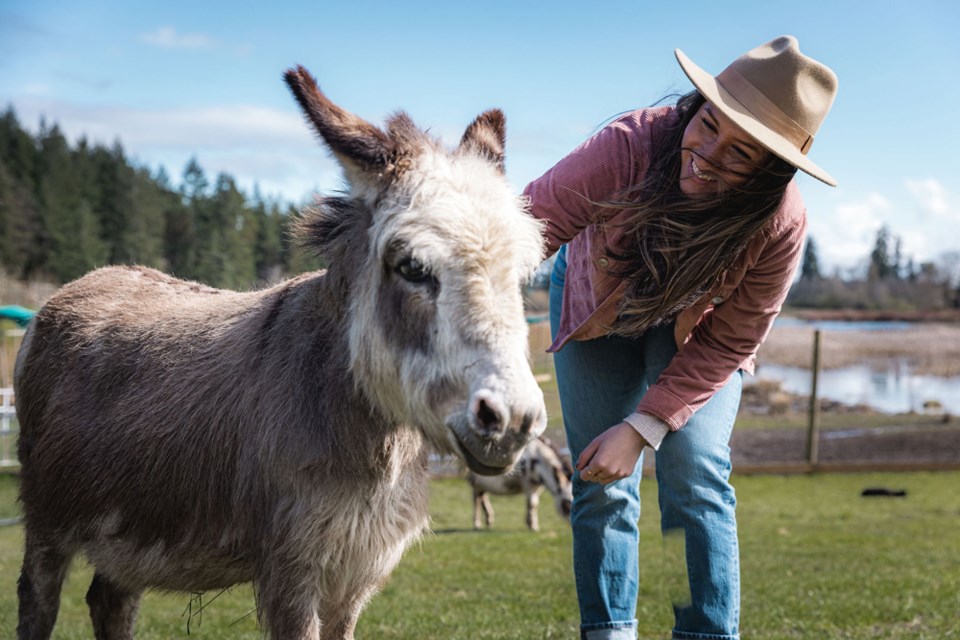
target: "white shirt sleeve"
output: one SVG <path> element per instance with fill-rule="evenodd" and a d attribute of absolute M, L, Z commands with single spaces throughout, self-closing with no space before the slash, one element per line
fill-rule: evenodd
<path fill-rule="evenodd" d="M 624 418 L 624 421 L 631 425 L 647 442 L 655 451 L 658 450 L 663 438 L 671 431 L 666 422 L 652 415 L 645 413 L 633 413 Z"/>

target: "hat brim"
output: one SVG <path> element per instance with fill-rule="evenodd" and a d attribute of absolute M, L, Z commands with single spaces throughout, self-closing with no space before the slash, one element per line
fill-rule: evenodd
<path fill-rule="evenodd" d="M 758 120 L 749 110 L 716 81 L 714 77 L 697 65 L 679 49 L 675 49 L 675 55 L 683 71 L 705 99 L 715 106 L 765 148 L 792 165 L 819 180 L 831 186 L 836 186 L 837 182 L 831 175 L 814 163 L 793 144 Z"/>

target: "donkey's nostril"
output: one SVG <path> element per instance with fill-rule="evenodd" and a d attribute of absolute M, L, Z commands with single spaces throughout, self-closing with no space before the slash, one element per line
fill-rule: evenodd
<path fill-rule="evenodd" d="M 524 414 L 520 429 L 521 433 L 525 434 L 529 434 L 532 428 L 541 420 L 542 414 L 542 410 L 538 410 L 535 412 L 528 412 Z"/>
<path fill-rule="evenodd" d="M 479 423 L 486 431 L 499 431 L 503 429 L 504 425 L 504 421 L 497 410 L 493 407 L 484 399 L 480 399 L 477 407 L 476 414 Z"/>
<path fill-rule="evenodd" d="M 546 421 L 545 408 L 542 407 L 532 412 L 528 412 L 524 414 L 522 422 L 520 426 L 521 433 L 525 434 L 530 434 L 531 430 L 534 430 L 535 434 L 539 435 L 545 427 Z"/>

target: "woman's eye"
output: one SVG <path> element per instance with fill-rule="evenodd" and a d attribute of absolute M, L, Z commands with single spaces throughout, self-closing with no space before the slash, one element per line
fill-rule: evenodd
<path fill-rule="evenodd" d="M 748 153 L 738 147 L 732 147 L 733 151 L 740 159 L 747 160 L 751 159 Z"/>
<path fill-rule="evenodd" d="M 395 272 L 409 282 L 418 284 L 435 282 L 435 279 L 423 264 L 414 258 L 406 258 L 395 266 Z"/>
<path fill-rule="evenodd" d="M 716 127 L 708 120 L 706 118 L 702 118 L 702 123 L 705 128 L 712 133 L 716 133 L 717 131 Z"/>

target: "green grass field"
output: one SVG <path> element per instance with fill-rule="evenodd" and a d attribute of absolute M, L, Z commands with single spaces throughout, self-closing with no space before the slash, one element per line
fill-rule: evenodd
<path fill-rule="evenodd" d="M 743 581 L 743 640 L 816 639 L 960 639 L 960 472 L 936 473 L 734 477 L 738 493 Z M 541 506 L 541 534 L 528 533 L 523 524 L 522 498 L 494 498 L 497 522 L 493 531 L 473 532 L 469 487 L 460 479 L 434 481 L 432 497 L 433 533 L 409 550 L 389 583 L 364 612 L 357 632 L 358 638 L 477 639 L 576 638 L 578 619 L 570 563 L 571 532 L 545 499 Z M 142 605 L 137 638 L 149 639 L 196 638 L 259 638 L 249 587 L 238 587 L 223 595 L 147 594 Z M 661 542 L 654 480 L 643 480 L 644 515 L 641 521 L 641 591 L 638 613 L 641 638 L 667 639 L 672 622 L 671 599 L 682 596 L 683 582 L 672 545 Z M 15 585 L 20 563 L 22 526 L 0 528 L 0 638 L 13 638 L 16 621 Z M 90 578 L 90 569 L 78 560 L 65 588 L 55 639 L 91 638 L 83 597 Z M 14 478 L 0 476 L 0 519 L 16 514 Z M 860 491 L 868 485 L 907 489 L 907 498 L 860 498 Z"/>

